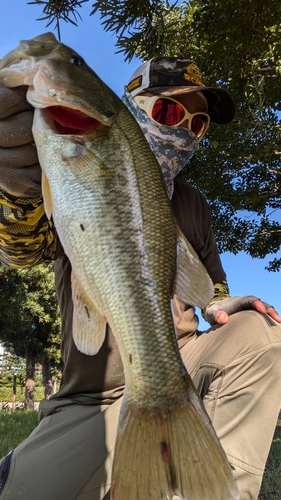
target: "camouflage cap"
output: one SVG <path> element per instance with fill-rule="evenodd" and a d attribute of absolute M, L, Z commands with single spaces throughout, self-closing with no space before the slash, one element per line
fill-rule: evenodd
<path fill-rule="evenodd" d="M 232 121 L 235 115 L 235 105 L 231 96 L 225 89 L 213 87 L 207 87 L 202 80 L 202 74 L 197 65 L 192 59 L 184 59 L 176 57 L 155 57 L 146 62 L 135 71 L 126 87 L 133 97 L 144 91 L 149 89 L 156 94 L 172 95 L 199 92 L 204 93 L 208 104 L 208 113 L 212 122 L 220 124 L 226 124 Z"/>

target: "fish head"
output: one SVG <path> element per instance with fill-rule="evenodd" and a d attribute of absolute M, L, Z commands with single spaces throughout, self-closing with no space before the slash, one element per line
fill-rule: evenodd
<path fill-rule="evenodd" d="M 28 85 L 27 100 L 36 108 L 42 109 L 47 108 L 51 115 L 59 124 L 64 126 L 69 125 L 70 134 L 72 122 L 79 122 L 82 128 L 77 127 L 78 133 L 84 133 L 89 127 L 94 128 L 101 124 L 110 126 L 117 115 L 120 107 L 120 102 L 116 95 L 101 80 L 78 53 L 58 41 L 52 33 L 46 33 L 29 40 L 22 40 L 16 49 L 7 54 L 0 62 L 0 82 L 8 87 L 13 87 L 21 85 Z M 57 132 L 66 133 L 59 125 Z"/>

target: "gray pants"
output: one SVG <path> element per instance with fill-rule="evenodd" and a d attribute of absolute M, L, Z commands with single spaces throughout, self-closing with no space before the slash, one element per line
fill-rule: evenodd
<path fill-rule="evenodd" d="M 234 471 L 235 476 L 242 500 L 257 500 L 265 464 L 270 448 L 281 404 L 281 327 L 268 317 L 253 311 L 243 311 L 232 316 L 226 325 L 213 327 L 206 332 L 195 335 L 181 350 L 183 360 L 204 402 L 206 409 Z M 2 460 L 11 467 L 1 496 L 1 500 L 96 500 L 103 500 L 109 489 L 116 431 L 121 399 L 110 405 L 101 407 L 75 404 L 70 399 L 43 401 L 40 406 L 40 424 L 24 442 L 16 448 L 10 460 L 6 458 Z"/>

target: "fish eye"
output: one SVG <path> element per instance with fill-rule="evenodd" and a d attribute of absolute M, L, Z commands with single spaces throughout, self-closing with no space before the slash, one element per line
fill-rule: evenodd
<path fill-rule="evenodd" d="M 69 62 L 72 64 L 77 65 L 75 66 L 80 66 L 84 65 L 84 62 L 83 58 L 77 55 L 73 55 L 69 57 Z"/>

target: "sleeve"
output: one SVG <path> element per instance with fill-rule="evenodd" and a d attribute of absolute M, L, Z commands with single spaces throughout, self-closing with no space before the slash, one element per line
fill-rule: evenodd
<path fill-rule="evenodd" d="M 56 231 L 52 221 L 48 220 L 45 214 L 44 209 L 42 195 L 35 198 L 31 198 L 19 197 L 0 190 L 0 261 L 5 265 L 15 268 L 21 268 L 30 267 L 45 262 L 53 260 L 56 256 L 58 240 Z"/>
<path fill-rule="evenodd" d="M 226 274 L 223 268 L 216 243 L 211 222 L 211 210 L 204 196 L 198 190 L 191 186 L 186 182 L 176 180 L 174 194 L 171 202 L 173 212 L 179 226 L 195 250 L 199 258 L 208 272 L 214 284 L 220 283 L 226 280 Z"/>
<path fill-rule="evenodd" d="M 228 284 L 226 280 L 214 284 L 214 295 L 212 299 L 208 305 L 202 310 L 202 315 L 205 320 L 206 313 L 209 307 L 216 303 L 216 302 L 220 301 L 224 299 L 230 298 L 229 289 Z"/>
<path fill-rule="evenodd" d="M 212 280 L 214 285 L 214 295 L 210 303 L 202 313 L 203 317 L 207 307 L 219 300 L 229 297 L 229 291 L 225 273 L 222 265 L 211 222 L 211 210 L 204 196 L 196 189 L 185 182 L 175 179 L 173 197 L 171 201 L 171 207 L 177 222 L 184 234 L 195 250 L 200 260 L 204 265 Z M 176 296 L 173 301 L 174 320 L 179 341 L 180 348 L 187 341 L 191 333 L 195 331 L 198 327 L 198 319 L 194 312 L 194 308 L 182 303 Z"/>

